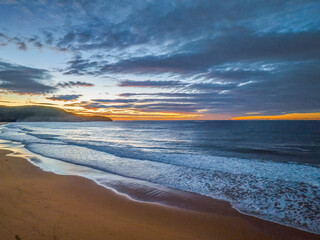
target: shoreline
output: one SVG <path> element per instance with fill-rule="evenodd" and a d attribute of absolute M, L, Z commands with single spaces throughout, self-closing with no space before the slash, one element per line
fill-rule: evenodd
<path fill-rule="evenodd" d="M 128 178 L 123 176 L 117 175 L 88 167 L 67 162 L 58 159 L 50 158 L 40 155 L 38 159 L 37 154 L 30 151 L 20 144 L 16 145 L 9 140 L 1 140 L 0 149 L 11 151 L 10 156 L 24 158 L 31 164 L 37 168 L 39 168 L 43 171 L 64 176 L 77 176 L 92 181 L 96 184 L 121 196 L 140 203 L 144 203 L 153 204 L 166 207 L 198 212 L 211 213 L 218 213 L 220 209 L 215 207 L 212 210 L 212 200 L 216 202 L 213 205 L 217 205 L 217 203 L 223 204 L 241 214 L 246 216 L 295 229 L 320 236 L 320 234 L 308 230 L 303 228 L 296 227 L 275 221 L 252 214 L 243 212 L 232 205 L 232 203 L 228 201 L 174 188 L 169 187 L 132 178 Z M 198 200 L 205 203 L 204 205 L 197 204 Z M 100 178 L 105 178 L 107 175 L 112 175 L 107 177 L 108 180 L 104 179 L 102 182 Z M 97 173 L 99 176 L 95 176 Z"/>
<path fill-rule="evenodd" d="M 54 173 L 44 171 L 30 163 L 27 159 L 13 156 L 5 156 L 9 151 L 0 149 L 0 171 L 1 185 L 0 202 L 0 236 L 4 236 L 4 239 L 13 239 L 17 236 L 22 239 L 108 239 L 107 234 L 112 239 L 247 239 L 319 239 L 319 235 L 310 233 L 239 213 L 229 203 L 194 194 L 185 193 L 180 196 L 173 190 L 170 196 L 179 205 L 181 199 L 185 199 L 186 208 L 192 208 L 189 210 L 146 202 L 134 201 L 83 177 L 77 176 L 58 175 Z"/>
<path fill-rule="evenodd" d="M 214 206 L 218 203 L 230 207 L 238 213 L 246 216 L 291 228 L 317 235 L 317 233 L 275 221 L 257 216 L 256 215 L 243 212 L 232 205 L 232 203 L 228 201 L 210 197 L 196 193 L 173 188 L 153 183 L 146 182 L 142 180 L 134 179 L 120 176 L 94 169 L 84 166 L 71 163 L 56 159 L 52 159 L 53 161 L 48 168 L 45 163 L 39 165 L 40 159 L 34 160 L 33 156 L 37 156 L 37 154 L 31 152 L 23 147 L 7 146 L 8 143 L 3 143 L 0 147 L 0 149 L 11 151 L 10 156 L 23 158 L 36 167 L 41 169 L 43 171 L 65 176 L 76 176 L 87 179 L 104 188 L 124 197 L 136 202 L 143 203 L 153 204 L 171 208 L 176 208 L 189 211 L 209 213 L 218 213 L 220 209 L 215 207 L 212 210 L 212 200 L 215 201 Z M 97 173 L 107 175 L 112 175 L 112 180 L 99 182 L 97 178 L 91 177 Z M 56 164 L 62 164 L 70 166 L 61 166 L 59 170 L 51 168 Z M 73 171 L 75 167 L 81 172 L 85 170 L 86 174 L 80 174 Z M 112 182 L 120 179 L 127 179 L 121 182 L 122 183 L 110 184 Z M 63 169 L 69 167 L 73 168 L 71 172 L 65 171 Z M 197 204 L 197 200 L 206 204 L 204 206 Z M 46 158 L 45 162 L 47 162 L 49 158 L 42 156 L 40 158 Z M 89 169 L 94 172 L 86 172 Z M 113 179 L 115 175 L 118 179 Z"/>

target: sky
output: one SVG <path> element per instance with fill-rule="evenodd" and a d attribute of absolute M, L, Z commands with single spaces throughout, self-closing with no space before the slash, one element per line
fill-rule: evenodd
<path fill-rule="evenodd" d="M 245 119 L 320 119 L 320 0 L 255 0 L 208 0 L 204 1 L 190 0 L 73 0 L 50 1 L 46 0 L 0 0 L 0 105 L 14 106 L 19 105 L 38 105 L 58 107 L 80 114 L 108 116 L 116 120 Z"/>

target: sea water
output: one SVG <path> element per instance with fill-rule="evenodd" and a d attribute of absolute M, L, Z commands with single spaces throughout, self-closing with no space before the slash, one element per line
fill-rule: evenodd
<path fill-rule="evenodd" d="M 1 127 L 0 139 L 7 145 L 18 145 L 34 154 L 33 163 L 49 170 L 88 177 L 110 186 L 118 181 L 134 184 L 155 184 L 191 192 L 231 202 L 232 206 L 243 213 L 320 234 L 320 121 L 138 121 L 136 122 L 88 122 L 64 123 L 60 122 L 44 123 L 11 123 Z M 75 166 L 83 166 L 90 170 L 83 171 Z"/>

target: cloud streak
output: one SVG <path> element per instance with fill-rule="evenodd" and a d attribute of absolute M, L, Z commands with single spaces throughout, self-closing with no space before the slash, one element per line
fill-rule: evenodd
<path fill-rule="evenodd" d="M 180 86 L 183 84 L 179 81 L 154 81 L 148 80 L 142 81 L 124 80 L 125 81 L 121 81 L 118 85 L 120 87 L 135 87 L 152 88 L 156 87 L 159 88 L 170 88 Z"/>
<path fill-rule="evenodd" d="M 72 95 L 57 95 L 50 97 L 46 98 L 49 100 L 56 101 L 66 101 L 64 102 L 70 101 L 74 101 L 79 99 L 82 95 L 78 94 L 74 94 Z"/>

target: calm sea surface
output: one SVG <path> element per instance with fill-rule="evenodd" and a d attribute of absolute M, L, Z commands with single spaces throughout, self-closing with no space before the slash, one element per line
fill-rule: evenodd
<path fill-rule="evenodd" d="M 33 156 L 29 158 L 33 163 L 48 170 L 85 176 L 107 185 L 125 178 L 127 183 L 137 181 L 147 184 L 156 184 L 196 193 L 228 201 L 241 212 L 287 225 L 317 233 L 320 233 L 320 121 L 164 121 L 154 122 L 142 121 L 140 122 L 93 122 L 71 123 L 13 123 L 2 126 L 0 136 L 2 146 L 9 146 L 23 149 Z"/>

